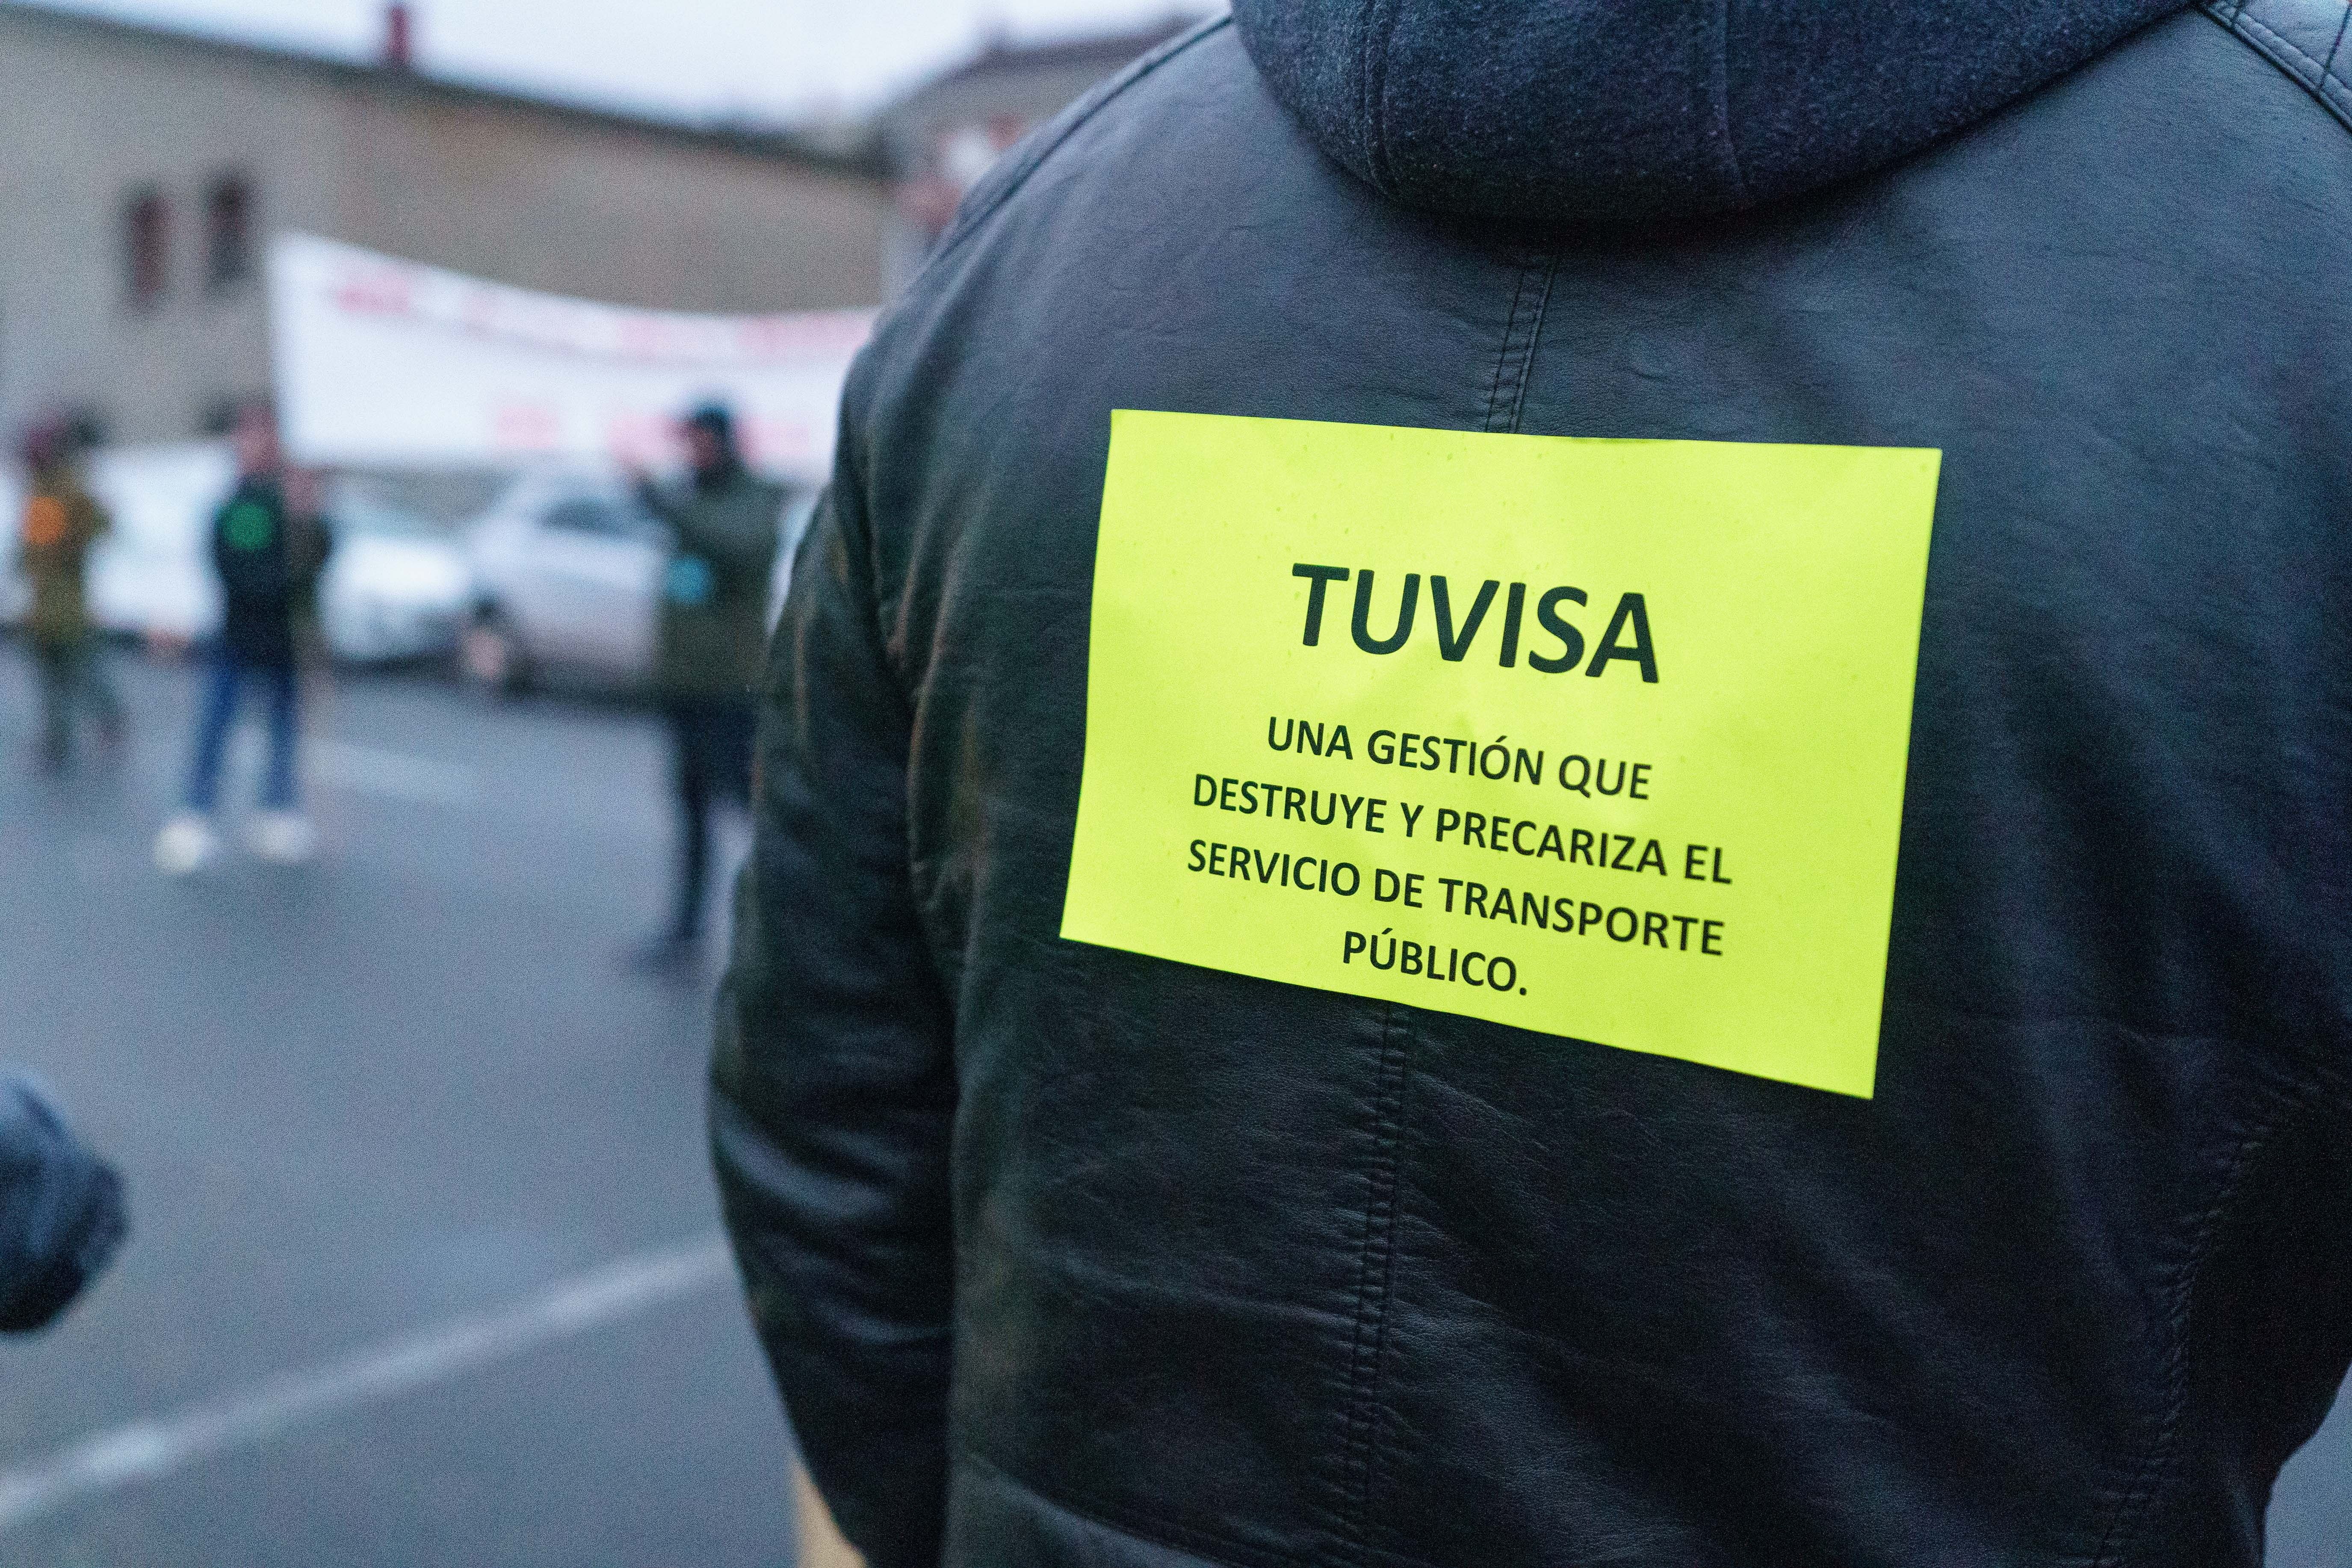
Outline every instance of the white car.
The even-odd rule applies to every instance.
[[[541,683],[640,690],[652,680],[660,580],[668,545],[665,528],[636,503],[626,483],[615,474],[545,470],[520,477],[474,526],[467,538],[475,588],[474,617],[463,638],[463,667],[469,679],[487,688],[509,692]],[[789,501],[779,521],[780,546],[770,605],[771,622],[788,582],[791,552],[814,510],[813,495]]]
[[[347,663],[379,663],[442,658],[456,652],[472,605],[472,578],[462,538],[452,529],[395,503],[365,480],[346,478],[331,486],[326,504],[335,542],[319,589],[321,629],[331,657]]]

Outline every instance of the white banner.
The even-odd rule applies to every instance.
[[[271,243],[268,279],[276,392],[289,451],[301,463],[409,468],[506,466],[551,460],[599,464],[657,464],[675,459],[675,419],[696,403],[716,399],[732,406],[746,454],[757,468],[804,482],[820,482],[829,472],[840,390],[849,362],[872,329],[872,310],[729,316],[627,308],[516,289],[310,236],[287,233]]]

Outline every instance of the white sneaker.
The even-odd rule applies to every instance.
[[[154,843],[153,855],[157,868],[165,876],[179,877],[193,873],[215,856],[218,841],[207,816],[196,812],[184,811],[171,817],[161,829]]]
[[[309,860],[316,851],[318,833],[308,817],[294,809],[259,811],[251,820],[247,828],[247,841],[254,854],[263,859],[280,865],[296,865]]]

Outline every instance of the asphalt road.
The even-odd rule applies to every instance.
[[[709,988],[625,974],[614,955],[658,923],[668,856],[661,735],[644,717],[556,703],[486,707],[425,680],[345,679],[324,708],[309,772],[329,850],[312,868],[273,870],[241,856],[184,884],[159,879],[146,856],[188,750],[190,676],[118,659],[135,721],[122,766],[50,781],[32,773],[30,685],[16,648],[0,650],[0,1057],[30,1065],[127,1174],[135,1231],[117,1269],[52,1333],[0,1343],[0,1565],[714,1565],[772,1568],[793,1557],[789,1441],[723,1257],[700,1129]],[[112,1434],[116,1448],[58,1468],[48,1461]]]
[[[644,716],[557,701],[487,707],[424,679],[345,679],[315,718],[308,772],[329,849],[315,867],[277,871],[239,857],[184,884],[158,879],[146,857],[187,750],[191,677],[119,658],[135,723],[121,765],[51,780],[32,773],[30,685],[16,649],[0,648],[0,1057],[31,1066],[128,1174],[136,1229],[119,1268],[52,1333],[0,1344],[0,1568],[389,1565],[776,1568],[793,1556],[789,1444],[722,1256],[700,1136],[709,977],[669,984],[622,973],[614,957],[657,921],[667,866],[661,735]],[[2284,1477],[2273,1512],[2272,1568],[2352,1568],[2352,1396]]]

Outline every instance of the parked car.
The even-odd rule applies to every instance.
[[[449,526],[398,503],[379,486],[362,479],[344,478],[331,487],[326,507],[336,542],[319,591],[321,628],[331,655],[339,661],[355,663],[412,661],[454,655],[472,604],[472,577],[462,537]]]
[[[472,618],[462,637],[462,667],[471,681],[490,689],[515,692],[539,683],[634,691],[649,684],[654,665],[659,586],[667,544],[666,530],[636,503],[624,479],[610,474],[543,470],[521,476],[483,515],[467,535],[475,596]],[[814,512],[814,495],[789,501],[779,521],[780,547],[770,606],[772,621],[789,578],[791,552]]]

